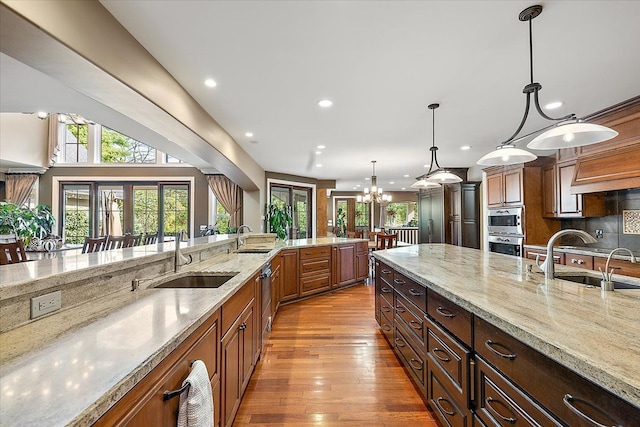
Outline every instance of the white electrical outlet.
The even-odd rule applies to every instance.
[[[47,294],[31,298],[31,319],[33,319],[57,310],[61,308],[61,291],[56,291]]]

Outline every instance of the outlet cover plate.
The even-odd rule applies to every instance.
[[[61,307],[61,291],[59,290],[50,293],[35,297],[31,297],[31,320],[36,318],[60,309]]]

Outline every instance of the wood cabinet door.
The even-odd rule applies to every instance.
[[[523,188],[523,172],[521,168],[504,172],[504,205],[522,205],[524,202],[522,186]]]
[[[240,404],[241,396],[241,386],[242,340],[240,327],[243,318],[239,318],[222,340],[222,359],[221,392],[222,402],[221,407],[223,412],[221,419],[222,425],[230,427],[233,423],[234,418]]]
[[[277,263],[272,261],[272,269],[273,267],[271,278],[271,301],[272,321],[275,321],[275,317],[279,308],[280,302],[280,296],[281,288],[280,279],[281,269],[280,262],[280,258],[278,255],[277,259],[278,259]]]
[[[334,253],[336,256],[336,269],[334,272],[335,278],[334,283],[338,286],[354,282],[356,278],[355,265],[355,244],[349,244],[345,245],[339,245],[334,248]]]
[[[258,316],[256,314],[255,305],[251,304],[243,314],[240,334],[242,358],[241,365],[241,388],[240,397],[241,397],[249,383],[257,358],[260,336],[260,329],[255,327],[256,323],[255,320]]]
[[[282,302],[295,299],[299,297],[299,281],[298,258],[298,250],[288,250],[282,252],[281,266],[280,285],[281,292],[280,295]]]
[[[542,168],[542,200],[543,216],[552,218],[556,217],[557,211],[557,196],[556,173],[556,169],[555,165],[550,165]]]
[[[487,176],[487,198],[488,206],[494,207],[498,206],[502,206],[504,200],[503,179],[503,174],[499,173],[493,175]]]
[[[558,165],[557,173],[558,181],[558,216],[581,216],[582,210],[582,196],[580,195],[571,194],[570,189],[575,169],[575,163]]]
[[[356,254],[356,278],[358,281],[367,279],[369,273],[368,258],[368,254]]]

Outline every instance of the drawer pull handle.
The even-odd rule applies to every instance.
[[[387,293],[393,292],[390,290],[392,289],[390,289],[386,287],[382,287],[381,290],[382,292]]]
[[[450,416],[455,416],[456,414],[455,410],[453,409],[452,408],[449,412],[442,406],[442,402],[447,402],[448,406],[453,406],[448,400],[442,397],[438,397],[436,400],[436,403],[440,410],[444,412],[446,414]]]
[[[574,406],[573,403],[575,401],[580,401],[602,413],[604,416],[608,415],[598,408],[592,405],[588,402],[581,399],[575,398],[569,394],[565,394],[563,398],[563,402],[572,412],[581,418],[585,420],[594,426],[601,427],[608,427],[608,423],[607,425],[597,422]],[[617,427],[622,424],[616,423]]]
[[[245,330],[247,326],[246,323],[244,323],[239,326],[239,330]]]
[[[394,279],[394,283],[399,284],[405,284],[407,283],[403,280],[399,279]]]
[[[490,397],[485,398],[485,404],[488,409],[501,419],[506,422],[513,424],[515,424],[517,419],[513,417],[506,417],[501,414],[492,406],[492,402],[496,402],[506,406],[505,404],[500,401],[497,400]]]
[[[417,371],[422,371],[422,364],[419,360],[412,358],[409,362],[412,368]],[[417,367],[414,363],[414,362],[419,364],[418,365]]]
[[[384,274],[390,274],[391,272],[390,270],[386,269],[381,269],[381,272]],[[377,265],[379,265],[378,263]]]
[[[400,306],[397,306],[395,307],[397,312],[402,313],[406,312],[406,310]]]
[[[397,346],[403,348],[406,346],[406,345],[402,339],[398,338],[396,338],[395,341]]]
[[[413,296],[417,296],[415,297],[423,295],[423,293],[415,290],[415,288],[414,290],[413,288],[409,290],[409,293]]]
[[[571,261],[571,263],[581,265],[585,263],[586,262],[582,259],[578,259],[572,258]]]
[[[383,328],[385,331],[390,332],[392,329],[389,325],[385,323],[384,325],[383,323]]]
[[[413,328],[413,329],[418,330],[422,330],[422,324],[419,322],[411,319],[410,324]]]
[[[382,311],[387,312],[387,313],[391,312],[391,310],[388,306],[384,305],[386,306],[382,306]]]
[[[503,347],[508,350],[506,347],[498,343],[496,343],[491,340],[486,340],[485,342],[485,346],[491,351],[497,355],[503,358],[510,359],[508,360],[513,360],[516,358],[516,354],[512,353],[504,353],[497,350],[493,347],[495,345]]]
[[[457,315],[456,314],[447,309],[440,306],[435,310],[439,313],[439,314],[445,317],[449,318],[453,318]]]
[[[443,357],[439,356],[437,352],[441,352],[445,354],[449,354],[443,350],[436,347],[437,348],[434,348],[432,353],[435,357],[441,361],[446,363],[451,361],[451,358],[447,357],[448,356]]]

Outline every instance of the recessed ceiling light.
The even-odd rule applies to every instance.
[[[408,174],[404,174],[406,175],[403,175],[403,177],[407,178],[411,175]]]
[[[472,146],[468,145],[464,145],[466,146],[461,146],[460,149],[464,151],[468,150],[472,148]]]
[[[359,184],[357,184],[356,187],[361,187],[361,185]]]
[[[216,87],[217,85],[217,84],[213,79],[209,78],[204,81],[204,84],[208,87]]]
[[[431,166],[427,164],[426,164],[422,166],[425,168],[429,168]]]
[[[390,181],[389,184],[393,185],[394,183],[394,181]]]
[[[370,178],[369,177],[365,177],[364,180],[369,180]]]
[[[327,148],[323,145],[319,145],[318,144],[317,149],[321,150]]]
[[[246,132],[245,135],[247,137],[252,137],[255,135],[251,132]]]
[[[318,101],[318,105],[323,108],[327,108],[332,106],[334,102],[328,99],[322,99]]]
[[[547,109],[556,109],[563,105],[563,102],[559,101],[555,101],[557,102],[552,102],[545,105],[544,108]]]
[[[322,168],[322,164],[316,164],[316,167],[320,168],[321,166]]]
[[[322,154],[322,151],[316,151],[315,154],[317,155]]]
[[[45,119],[48,118],[49,114],[46,112],[37,112],[37,117],[41,119]]]
[[[401,190],[405,190],[407,188],[403,187],[402,186]]]

